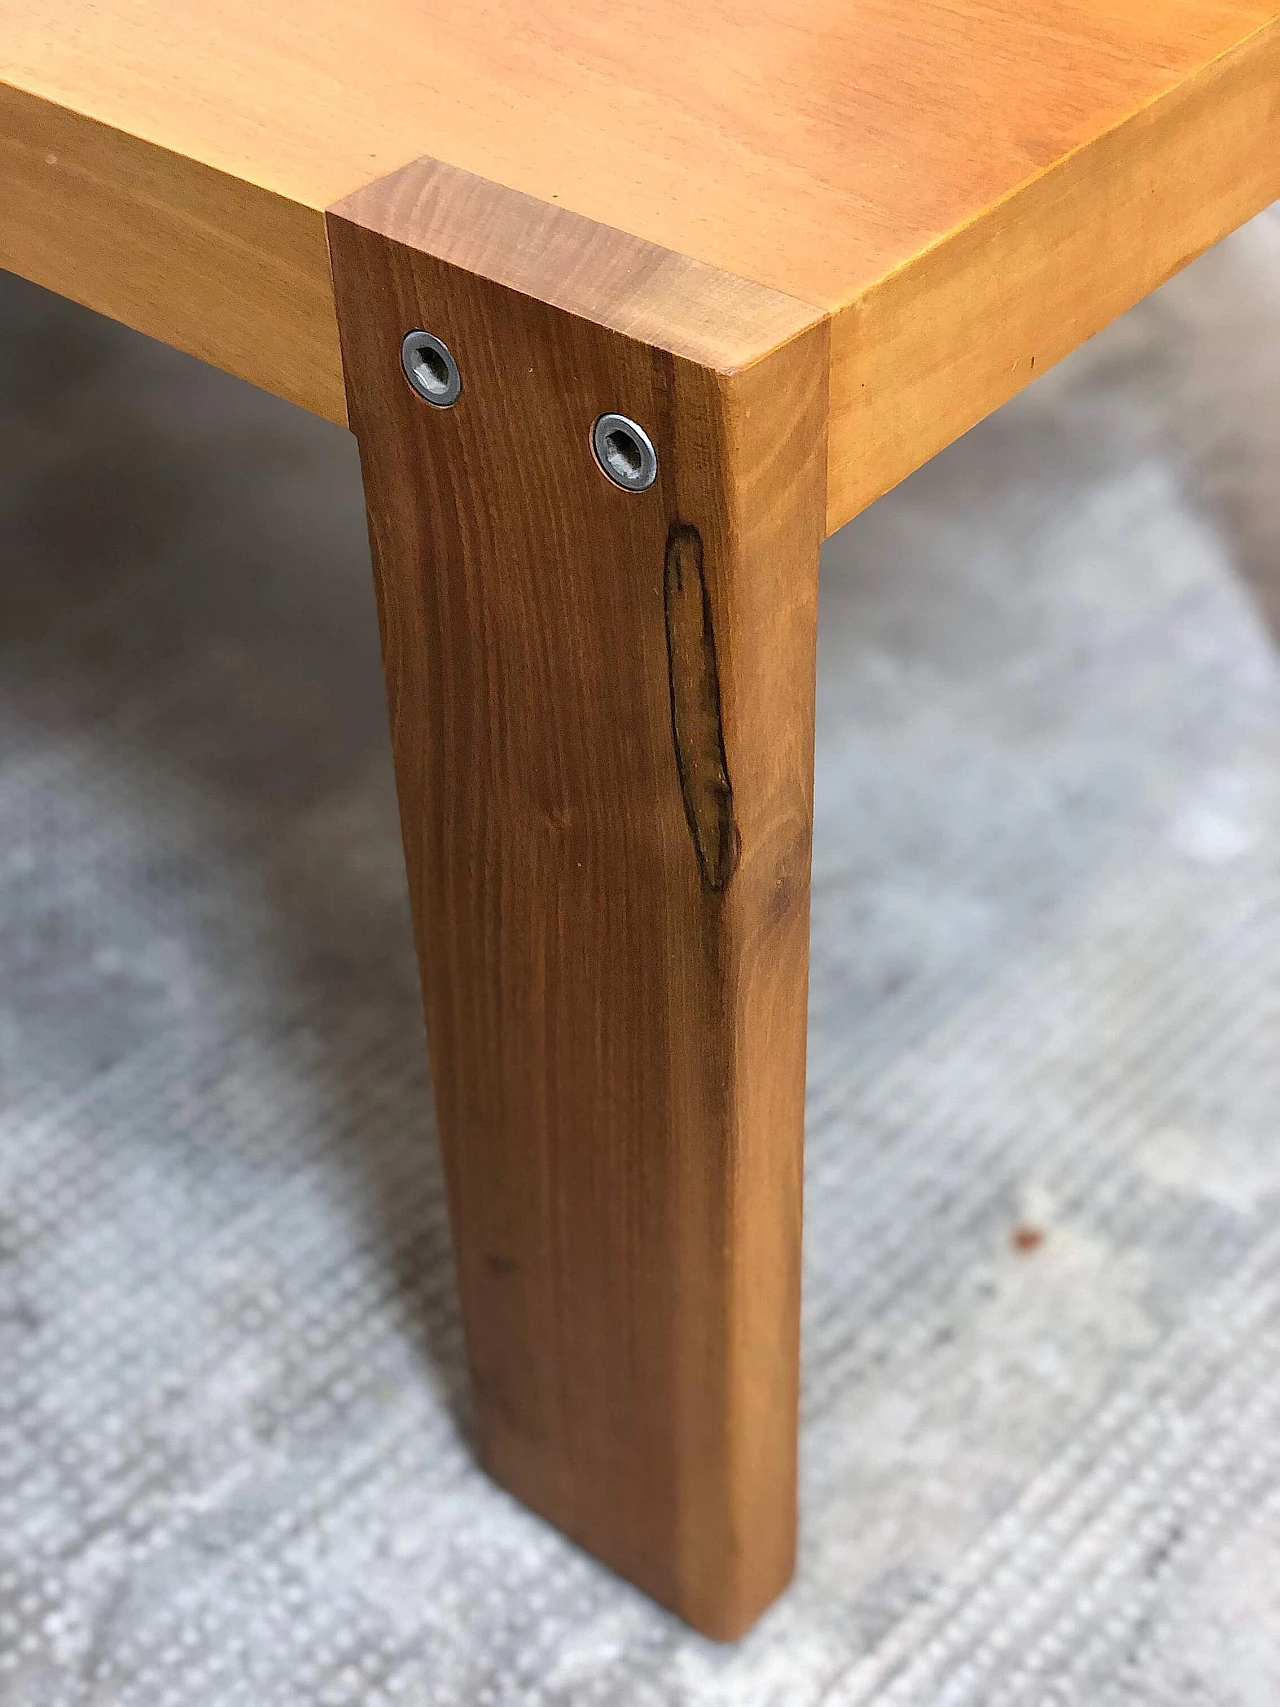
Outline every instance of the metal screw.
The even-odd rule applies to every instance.
[[[618,413],[604,413],[595,423],[592,434],[593,450],[602,471],[614,484],[625,490],[638,492],[648,489],[655,482],[657,471],[657,454],[649,435],[633,420]]]
[[[428,402],[438,407],[448,407],[456,402],[461,390],[461,377],[455,358],[442,340],[423,330],[413,330],[406,334],[401,344],[401,361],[406,378],[413,389]]]

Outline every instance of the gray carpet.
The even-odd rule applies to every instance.
[[[354,448],[343,432],[14,281],[0,299],[0,1701],[14,1707],[516,1707],[819,1707],[1275,1707],[1280,1679],[1280,667],[1264,612],[1280,613],[1280,208],[1206,258],[829,543],[822,596],[805,1312],[802,1559],[795,1587],[737,1649],[694,1637],[490,1486],[469,1461],[460,1346],[399,857]]]

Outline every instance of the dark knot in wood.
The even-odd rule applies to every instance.
[[[703,884],[718,894],[726,889],[739,863],[740,838],[733,811],[733,796],[725,746],[715,640],[710,598],[705,576],[703,542],[697,528],[677,520],[670,525],[665,551],[664,598],[673,738],[685,814],[695,844]]]

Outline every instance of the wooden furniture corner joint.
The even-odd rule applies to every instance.
[[[359,442],[369,515],[399,797],[482,1458],[501,1482],[648,1592],[711,1635],[737,1636],[789,1580],[794,1554],[801,1185],[818,549],[825,532],[828,318],[813,307],[440,163],[424,159],[342,200],[326,216],[350,418]],[[620,490],[592,451],[593,424],[612,410],[642,425],[657,451],[657,477],[646,491]],[[418,328],[439,336],[457,360],[462,391],[447,409],[420,398],[401,373],[401,338]]]

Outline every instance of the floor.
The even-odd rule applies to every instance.
[[[12,279],[0,291],[0,1702],[6,1707],[675,1707],[1272,1707],[1280,1697],[1280,820],[1280,228],[1279,207],[1218,248],[828,543],[822,590],[805,1286],[802,1557],[795,1587],[736,1649],[694,1637],[491,1486],[471,1463],[461,1352],[398,845],[354,445],[342,431]]]

